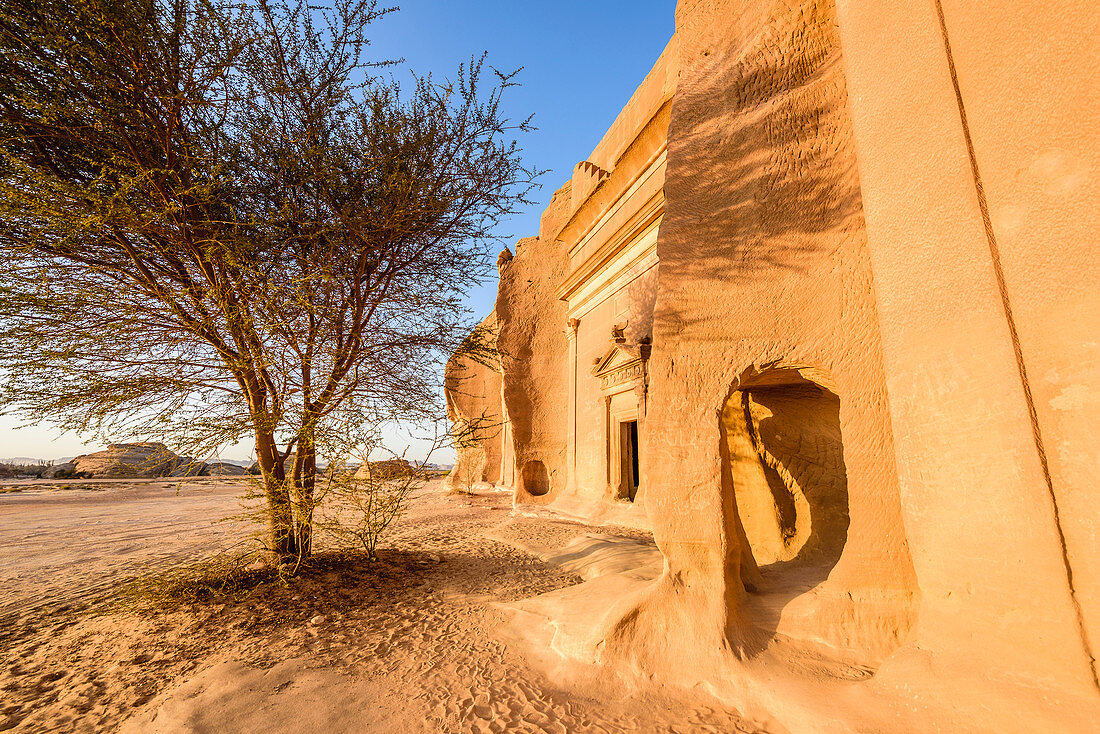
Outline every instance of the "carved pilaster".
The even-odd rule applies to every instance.
[[[566,464],[568,471],[566,482],[567,491],[573,491],[576,485],[577,477],[577,402],[578,392],[577,388],[578,374],[578,350],[577,339],[580,321],[576,318],[569,318],[567,322],[567,334],[569,354],[567,362],[570,366],[569,379],[569,388],[568,427]]]

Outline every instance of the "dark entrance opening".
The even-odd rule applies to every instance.
[[[640,483],[639,442],[638,421],[629,421],[621,423],[621,457],[622,497],[632,502],[635,500]]]
[[[547,494],[550,489],[550,482],[547,470],[543,462],[537,460],[527,461],[522,470],[522,487],[529,494],[533,496],[542,496]]]

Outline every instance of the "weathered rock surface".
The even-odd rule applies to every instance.
[[[211,462],[206,465],[205,474],[211,476],[242,476],[247,474],[247,468],[236,464],[221,462]]]
[[[502,377],[499,356],[485,355],[491,359],[476,359],[470,356],[459,354],[451,357],[446,366],[445,381],[448,417],[452,425],[451,433],[455,443],[456,461],[445,482],[447,489],[468,491],[481,482],[494,483],[501,482],[505,472],[503,464],[505,442],[511,443],[510,432],[505,419],[502,400]],[[480,338],[485,340],[490,350],[495,346],[499,332],[495,311],[479,325]],[[502,252],[500,263],[509,262],[514,258],[509,251],[507,259]]]
[[[457,418],[500,410],[503,440],[482,436],[459,452],[459,464],[482,474],[499,449],[500,481],[515,487],[517,499],[608,523],[608,514],[651,526],[665,564],[659,578],[604,610],[586,609],[588,635],[567,640],[556,622],[555,649],[675,683],[702,684],[749,708],[760,704],[795,731],[1076,730],[1068,721],[1100,720],[1100,516],[1096,501],[1100,380],[1095,324],[1100,321],[1096,201],[1100,195],[1100,120],[1090,59],[1099,53],[1095,2],[1066,0],[1053,9],[1034,2],[898,4],[845,0],[680,0],[674,39],[603,139],[549,204],[538,238],[519,241],[514,258],[502,258],[495,317],[503,366],[493,375],[461,367],[483,388],[451,401]]]
[[[43,471],[42,478],[53,478],[60,474],[64,476],[73,473],[77,467],[73,461],[68,461],[62,463],[49,466]]]
[[[565,488],[567,480],[568,344],[566,336],[567,308],[555,292],[568,271],[568,246],[557,237],[564,212],[568,210],[569,188],[561,188],[555,195],[542,223],[539,236],[518,241],[514,258],[502,266],[495,312],[499,327],[498,345],[503,375],[503,403],[512,442],[514,484],[518,498],[537,503],[550,500],[553,492]]]
[[[52,477],[69,474],[89,478],[141,478],[205,476],[210,474],[229,475],[243,474],[244,470],[236,465],[217,463],[211,464],[186,456],[180,456],[171,451],[165,444],[156,442],[139,442],[122,444],[111,444],[106,450],[76,457],[70,462],[50,467],[43,476]]]
[[[181,457],[169,450],[165,444],[154,442],[141,442],[125,444],[112,444],[104,451],[78,456],[72,462],[76,472],[94,478],[143,478],[196,475],[201,472],[201,464],[198,471],[195,471],[196,465],[192,459]]]
[[[798,622],[769,632],[826,641],[873,666],[906,639],[914,616],[915,580],[903,527],[874,296],[842,61],[832,3],[813,0],[753,8],[751,24],[732,25],[725,20],[740,12],[734,1],[680,7],[678,31],[682,67],[669,125],[664,217],[657,244],[659,263],[644,452],[649,516],[670,568],[619,640],[624,653],[689,671],[725,665],[723,646],[757,646],[761,623],[746,607],[745,591],[816,587],[815,593],[790,604],[786,618]],[[669,624],[672,619],[702,614],[704,609],[721,609],[730,620],[711,643],[703,643],[699,630]],[[699,663],[703,649],[716,652],[710,663]],[[777,434],[794,446],[763,440]],[[828,472],[810,477],[808,467]]]
[[[605,522],[611,510],[653,528],[664,570],[647,588],[586,608],[587,632],[570,640],[555,622],[555,650],[678,684],[701,684],[748,708],[761,705],[794,731],[991,730],[1079,730],[1081,721],[1100,721],[1100,557],[1096,451],[1100,385],[1094,324],[1100,322],[1100,252],[1092,245],[1100,186],[1100,123],[1090,59],[1098,54],[1095,3],[1009,1],[988,12],[975,2],[899,5],[846,0],[680,0],[675,38],[602,140],[549,205],[538,237],[519,242],[514,259],[503,258],[497,304],[504,422],[500,481],[515,487],[517,503],[538,503]],[[459,417],[497,409],[492,389],[452,403]],[[459,465],[482,466],[492,449],[486,437],[460,452]]]
[[[402,458],[370,462],[365,462],[359,466],[354,475],[355,479],[367,479],[380,480],[395,479],[410,476],[415,470],[411,463]]]

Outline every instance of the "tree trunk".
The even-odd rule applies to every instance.
[[[256,431],[256,445],[257,459],[263,479],[266,500],[271,550],[278,554],[281,560],[289,560],[299,557],[299,548],[294,530],[294,515],[287,486],[285,471],[273,435],[262,431]]]
[[[300,436],[293,471],[294,527],[295,534],[302,556],[308,556],[312,551],[312,522],[314,507],[314,493],[316,481],[316,446],[314,434],[311,428],[305,428]]]

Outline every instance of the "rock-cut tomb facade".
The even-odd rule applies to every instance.
[[[869,730],[901,728],[919,710],[946,727],[1032,731],[1095,726],[1099,714],[1096,652],[1100,649],[1100,336],[1100,75],[1100,13],[1090,0],[1038,1],[680,0],[673,38],[605,136],[554,194],[537,233],[501,255],[496,306],[483,325],[500,354],[497,366],[455,357],[447,367],[449,408],[462,442],[450,484],[490,483],[514,488],[516,505],[541,506],[592,522],[649,528],[665,561],[664,573],[638,593],[617,601],[590,647],[592,659],[683,684],[703,683],[798,730],[799,716]],[[826,697],[804,694],[817,669],[848,671]],[[777,673],[769,658],[803,662]]]

